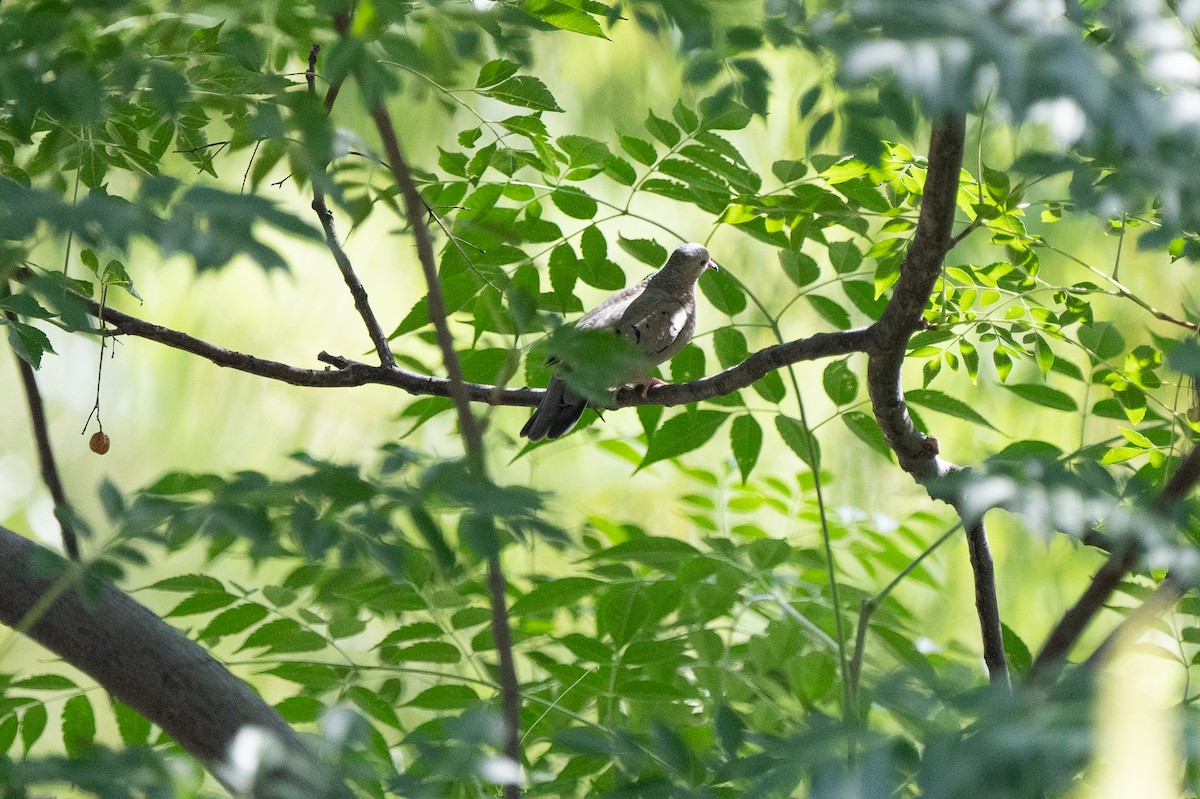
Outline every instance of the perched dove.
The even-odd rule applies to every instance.
[[[614,293],[581,318],[577,324],[579,330],[611,330],[633,343],[646,360],[645,370],[667,361],[682,350],[692,337],[696,321],[695,284],[707,269],[716,268],[705,247],[691,242],[676,249],[662,269],[633,286]],[[565,364],[556,370],[541,402],[519,433],[532,441],[561,437],[572,429],[587,406],[587,400],[568,386],[563,378]],[[632,374],[627,381],[651,385],[663,382],[640,374]]]

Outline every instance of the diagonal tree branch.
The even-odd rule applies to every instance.
[[[1050,681],[1058,674],[1086,629],[1107,603],[1126,574],[1134,568],[1141,554],[1141,547],[1131,540],[1116,548],[1096,573],[1079,599],[1063,616],[1051,632],[1032,665],[1028,679],[1032,681]],[[1084,663],[1092,668],[1106,661],[1114,651],[1116,643],[1151,621],[1168,608],[1182,595],[1183,588],[1169,572],[1156,590],[1144,603],[1126,617]],[[1186,456],[1155,500],[1156,510],[1166,513],[1176,503],[1185,498],[1200,480],[1200,447],[1195,447]]]
[[[108,692],[159,726],[229,788],[225,767],[229,746],[242,727],[265,728],[292,755],[311,763],[314,756],[283,718],[245,683],[236,677],[204,650],[112,584],[88,575],[56,554],[0,526],[0,623],[22,632],[95,680]]]
[[[364,286],[358,277],[338,235],[333,214],[327,204],[321,185],[326,178],[324,171],[312,177],[313,195],[311,206],[318,217],[326,238],[326,243],[352,296],[355,307],[363,321],[382,366],[394,366],[396,362],[387,337],[372,309]],[[310,93],[315,94],[316,61],[321,47],[314,43],[309,52],[306,77]],[[340,82],[331,85],[325,99],[326,112],[330,112],[340,89]]]

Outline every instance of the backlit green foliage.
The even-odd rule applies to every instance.
[[[891,298],[922,207],[929,123],[948,111],[969,113],[971,143],[956,202],[963,243],[951,251],[909,352],[906,399],[916,426],[934,434],[947,421],[1008,439],[982,466],[930,490],[960,492],[978,514],[999,506],[1045,537],[1101,532],[1147,545],[1154,559],[1122,585],[1121,615],[1167,572],[1194,581],[1196,521],[1189,505],[1164,515],[1153,501],[1194,440],[1195,317],[1188,296],[1161,310],[1124,285],[1115,264],[1093,263],[1079,233],[1133,239],[1167,265],[1197,256],[1197,64],[1184,4],[1083,3],[1053,15],[1036,3],[778,1],[733,3],[565,0],[412,3],[362,0],[350,17],[338,2],[197,4],[45,1],[0,7],[0,308],[11,349],[36,368],[55,355],[42,327],[95,331],[80,299],[134,286],[156,264],[131,260],[131,247],[187,257],[202,272],[246,257],[266,269],[289,268],[280,241],[324,239],[296,199],[322,190],[348,228],[385,215],[391,228],[409,227],[365,112],[433,99],[445,137],[423,141],[424,121],[404,128],[412,150],[437,154],[412,165],[435,238],[438,273],[467,381],[545,386],[548,356],[595,362],[594,342],[562,328],[600,296],[638,281],[682,241],[719,239],[734,264],[701,279],[707,330],[659,372],[681,383],[736,366],[761,347],[875,322]],[[362,796],[495,796],[501,740],[497,656],[482,560],[497,550],[511,555],[509,610],[522,688],[523,784],[530,797],[1066,796],[1091,782],[1096,691],[1082,670],[1052,689],[989,691],[975,640],[935,640],[914,596],[952,591],[933,549],[955,533],[940,505],[876,514],[824,501],[829,485],[899,469],[870,408],[859,354],[825,362],[806,385],[786,366],[741,391],[682,408],[638,407],[639,434],[625,437],[588,416],[578,436],[629,470],[670,469],[684,487],[661,503],[689,520],[686,541],[619,507],[598,508],[578,527],[557,521],[555,500],[536,487],[474,477],[460,460],[388,443],[368,465],[295,455],[291,479],[255,472],[166,474],[145,488],[101,486],[106,522],[88,543],[89,569],[168,607],[165,616],[255,685],[270,685],[283,718],[323,739],[322,757]],[[165,735],[81,677],[32,664],[0,673],[0,793],[25,798],[68,784],[95,797],[211,796]],[[575,98],[553,93],[544,48],[629,36],[678,56],[683,98],[601,129],[571,130],[558,117],[579,111]],[[414,298],[388,332],[401,367],[440,375],[427,297]],[[1193,675],[1200,604],[1186,597],[1153,651]],[[201,553],[206,569],[131,586],[125,574],[176,552]],[[454,411],[448,398],[406,398],[398,436]],[[797,137],[769,158],[751,144],[768,114],[786,114]],[[496,463],[539,455],[496,422],[485,438]],[[1005,651],[1018,683],[1041,645],[1005,628]],[[1196,789],[1196,732],[1190,695],[1180,713],[1187,788]],[[1071,434],[1046,441],[1024,418],[1058,418]],[[224,557],[251,563],[251,579],[231,579],[217,566]],[[864,476],[839,474],[841,450],[850,446]],[[326,713],[339,705],[361,717],[339,729]],[[661,215],[664,206],[697,223],[687,233]],[[786,454],[786,470],[763,466],[768,448]],[[278,795],[318,796],[301,778]],[[320,44],[311,92],[305,74],[312,45]],[[795,63],[832,65],[803,77],[788,71]],[[328,115],[324,93],[346,82]]]

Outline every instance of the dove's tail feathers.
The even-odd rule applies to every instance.
[[[579,420],[587,406],[585,398],[568,389],[563,381],[556,377],[551,380],[544,398],[521,430],[519,434],[535,442],[545,438],[555,439],[564,435],[572,429]]]

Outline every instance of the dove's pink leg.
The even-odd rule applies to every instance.
[[[629,381],[634,385],[642,385],[642,397],[645,398],[648,396],[648,389],[655,386],[668,385],[668,382],[654,377],[645,377]]]

